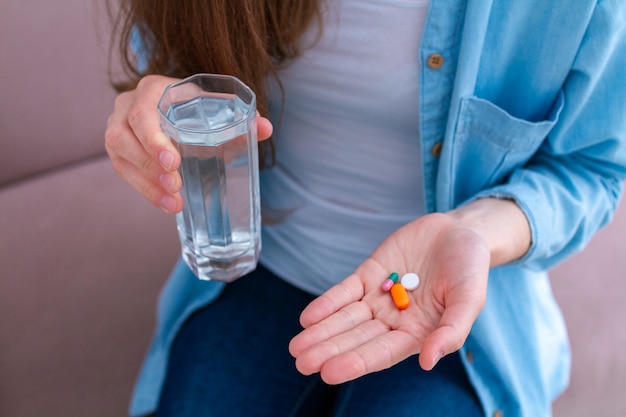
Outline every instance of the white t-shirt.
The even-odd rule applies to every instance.
[[[275,125],[276,167],[261,173],[261,195],[265,214],[281,218],[278,224],[264,226],[261,262],[285,280],[309,292],[319,294],[351,273],[383,239],[400,226],[424,214],[421,153],[418,126],[418,50],[428,4],[427,0],[332,0],[326,6],[321,39],[279,73],[284,87],[284,100],[280,122],[281,98],[277,88],[273,88],[270,104]],[[318,33],[316,28],[312,28],[301,41],[308,46]]]

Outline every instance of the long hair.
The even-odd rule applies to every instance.
[[[314,21],[322,21],[319,0],[116,0],[120,3],[109,10],[115,9],[113,51],[119,52],[124,73],[124,80],[116,80],[112,83],[119,92],[134,88],[141,77],[150,74],[158,74],[181,78],[201,72],[226,74],[236,76],[254,90],[257,96],[257,106],[261,114],[268,115],[268,109],[266,85],[268,76],[275,76],[280,87],[276,69],[300,53],[299,38]],[[139,36],[143,46],[141,68],[135,53],[130,46],[132,36]],[[262,165],[273,156],[273,144],[270,139],[260,150],[260,161]]]

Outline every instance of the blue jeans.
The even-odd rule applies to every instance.
[[[296,369],[287,348],[290,339],[301,330],[298,320],[300,312],[314,297],[286,283],[261,266],[255,271],[226,286],[223,293],[216,301],[193,314],[182,327],[172,347],[167,374],[156,416],[197,417],[217,416],[222,417],[309,417],[330,416],[334,417],[429,416],[483,416],[482,408],[457,354],[444,357],[433,371],[425,372],[419,366],[415,355],[387,370],[365,376],[354,381],[334,386],[326,385],[317,375],[303,376]]]

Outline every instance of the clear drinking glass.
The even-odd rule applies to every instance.
[[[158,104],[162,129],[171,139],[181,154],[182,160],[179,171],[184,185],[181,191],[185,207],[176,217],[183,258],[199,279],[230,282],[255,269],[261,248],[260,229],[260,206],[256,118],[256,97],[252,90],[235,77],[209,74],[198,74],[168,86]]]

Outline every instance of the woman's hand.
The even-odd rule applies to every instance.
[[[489,267],[521,257],[530,246],[530,231],[523,213],[511,200],[482,199],[470,204],[463,208],[446,214],[429,214],[402,227],[389,236],[353,274],[317,298],[303,311],[300,319],[304,330],[291,341],[289,348],[296,361],[296,368],[304,374],[320,372],[323,380],[331,384],[342,383],[389,367],[418,352],[421,368],[431,370],[441,357],[457,350],[462,346],[486,300]],[[422,278],[418,288],[409,292],[410,304],[406,310],[400,310],[395,306],[389,293],[381,289],[381,284],[393,271],[401,275],[410,272],[417,273]],[[508,233],[516,233],[512,239]]]
[[[143,78],[134,90],[120,94],[116,99],[113,112],[109,118],[105,135],[105,146],[115,171],[128,183],[154,205],[169,213],[176,213],[183,209],[183,200],[179,193],[182,183],[181,177],[177,171],[181,161],[180,155],[170,140],[161,130],[157,104],[166,87],[170,84],[179,80],[163,76],[151,75]],[[271,137],[272,126],[269,120],[259,116],[257,124],[259,141]]]

